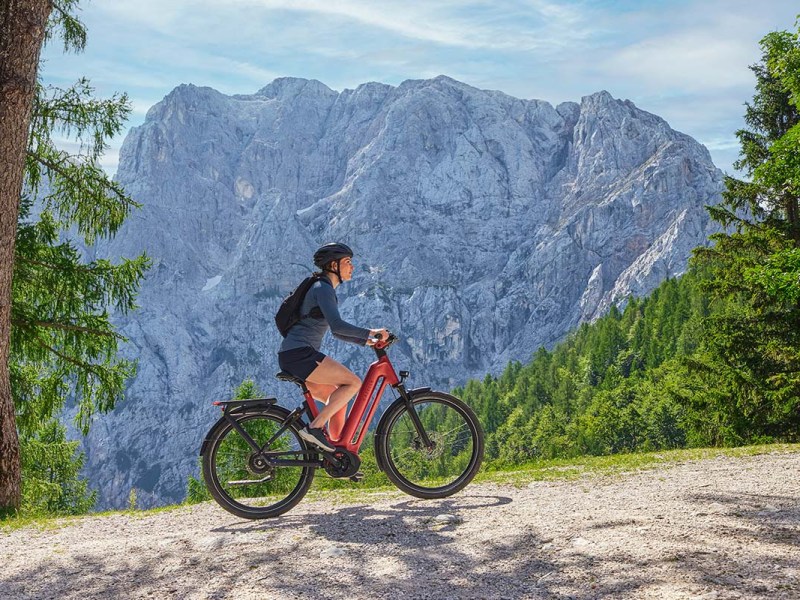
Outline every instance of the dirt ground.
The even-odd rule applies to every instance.
[[[473,485],[450,499],[423,502],[398,493],[367,493],[356,501],[332,498],[304,502],[281,518],[264,521],[242,521],[210,503],[153,514],[122,514],[85,518],[54,529],[28,528],[0,534],[0,598],[229,598],[233,599],[466,598],[796,599],[800,597],[800,453],[772,454],[741,458],[724,457],[673,464],[655,470],[571,481],[537,482],[524,486]]]

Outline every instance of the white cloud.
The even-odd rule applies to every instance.
[[[704,36],[696,34],[683,34],[640,43],[626,48],[606,63],[607,67],[619,75],[632,77],[654,86],[678,87],[692,91],[714,88],[725,88],[748,84],[751,77],[746,65],[753,59],[752,50],[731,40],[720,40],[701,45],[695,43]]]
[[[362,0],[234,0],[204,1],[174,0],[166,6],[157,0],[120,0],[112,3],[102,3],[102,10],[110,17],[135,27],[147,29],[175,37],[184,37],[192,23],[211,24],[210,34],[215,31],[214,24],[221,26],[230,21],[240,21],[248,30],[261,21],[268,24],[270,20],[265,13],[305,13],[327,19],[334,18],[370,29],[377,28],[409,39],[454,47],[517,50],[538,50],[563,47],[572,41],[591,35],[580,10],[569,5],[541,0],[507,0],[500,2],[466,1],[448,1],[414,2],[395,0],[366,2]]]
[[[161,99],[131,98],[132,117],[144,117],[150,108]]]
[[[708,140],[703,144],[711,151],[737,151],[741,148],[740,144],[736,138],[729,138],[725,138]]]
[[[99,165],[111,176],[116,172],[119,161],[119,153],[122,142],[122,136],[117,136],[107,141],[109,146],[98,160]],[[81,143],[72,138],[58,137],[53,137],[53,142],[57,148],[66,152],[72,155],[85,155],[85,150]]]
[[[706,91],[751,85],[752,75],[747,67],[758,59],[758,49],[754,47],[751,40],[734,37],[723,31],[694,30],[674,32],[640,41],[624,47],[612,54],[603,64],[602,72],[617,79],[632,79],[651,89],[675,90],[680,89],[690,92]]]
[[[179,33],[178,27],[183,20],[185,13],[192,11],[192,6],[198,3],[185,0],[173,0],[166,2],[155,0],[101,0],[95,3],[103,19],[109,22],[112,27],[116,25],[140,32],[150,30],[172,35]],[[220,1],[220,5],[225,3]]]
[[[110,146],[108,150],[104,153],[99,162],[104,171],[113,177],[118,169],[119,161],[119,154],[121,146],[121,141],[118,145]]]

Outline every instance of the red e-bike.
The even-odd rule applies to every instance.
[[[471,481],[481,466],[484,448],[483,431],[473,411],[459,398],[426,387],[406,390],[404,382],[408,372],[397,374],[385,350],[398,339],[393,335],[373,346],[378,359],[370,365],[359,392],[348,413],[340,439],[332,440],[335,451],[324,452],[306,443],[297,433],[320,412],[304,381],[282,371],[277,378],[297,383],[303,391],[304,402],[292,411],[278,405],[276,398],[268,398],[214,402],[224,413],[207,434],[201,449],[204,480],[212,497],[226,510],[242,518],[257,519],[279,516],[294,507],[308,491],[316,470],[322,467],[332,477],[358,479],[361,461],[358,452],[387,385],[397,391],[399,397],[382,414],[374,433],[376,463],[391,482],[404,492],[420,498],[442,498],[460,491]]]

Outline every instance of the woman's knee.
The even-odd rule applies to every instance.
[[[345,367],[340,374],[341,375],[340,382],[341,380],[340,386],[346,386],[349,388],[359,388],[361,385],[361,379],[354,373]]]

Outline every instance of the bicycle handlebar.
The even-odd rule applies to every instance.
[[[382,334],[377,334],[374,339],[378,340],[373,347],[376,351],[381,350],[385,350],[389,346],[399,340],[397,336],[392,333],[391,332],[389,336],[384,342]]]

